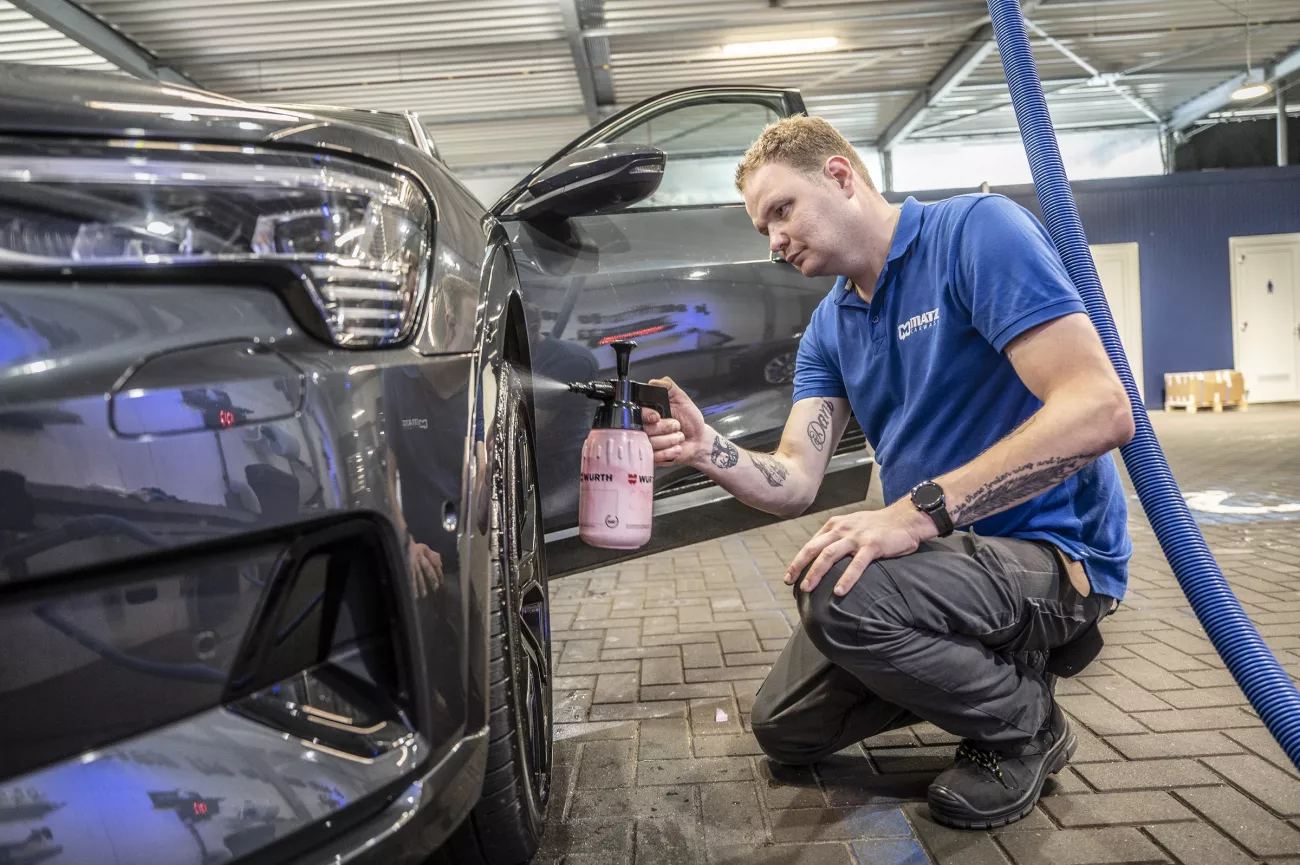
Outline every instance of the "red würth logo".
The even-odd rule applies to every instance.
[[[637,478],[638,476],[634,473],[628,473],[628,483],[631,485],[635,485],[637,482]]]

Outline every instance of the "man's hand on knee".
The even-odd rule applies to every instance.
[[[852,561],[841,575],[834,589],[836,595],[845,595],[872,561],[908,555],[916,550],[921,542],[938,535],[933,521],[914,507],[906,498],[878,511],[863,511],[831,518],[805,545],[792,561],[784,576],[786,585],[793,585],[807,567],[800,590],[811,592],[836,562],[845,557],[852,557]]]

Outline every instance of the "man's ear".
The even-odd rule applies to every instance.
[[[845,157],[837,155],[829,158],[824,165],[824,174],[835,186],[851,195],[854,191],[854,178],[852,166]]]

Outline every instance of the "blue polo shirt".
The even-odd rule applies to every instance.
[[[1032,327],[1085,308],[1044,228],[1026,210],[1000,195],[965,195],[924,206],[911,197],[904,203],[886,263],[868,305],[842,276],[814,313],[799,345],[793,398],[846,397],[875,452],[886,503],[902,498],[917,484],[963,466],[1010,433],[1043,405],[1024,385],[1003,352],[1009,342]],[[1049,541],[1083,564],[1093,590],[1122,600],[1132,548],[1127,531],[1127,505],[1117,469],[1109,453],[1038,497],[973,524],[977,534]]]

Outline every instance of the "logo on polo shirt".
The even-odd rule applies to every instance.
[[[415,429],[428,430],[428,422],[427,418],[407,418],[401,420],[401,425],[403,429]]]
[[[935,326],[939,320],[939,308],[913,316],[906,321],[898,325],[898,337],[900,341],[904,340],[915,333],[929,329]]]

